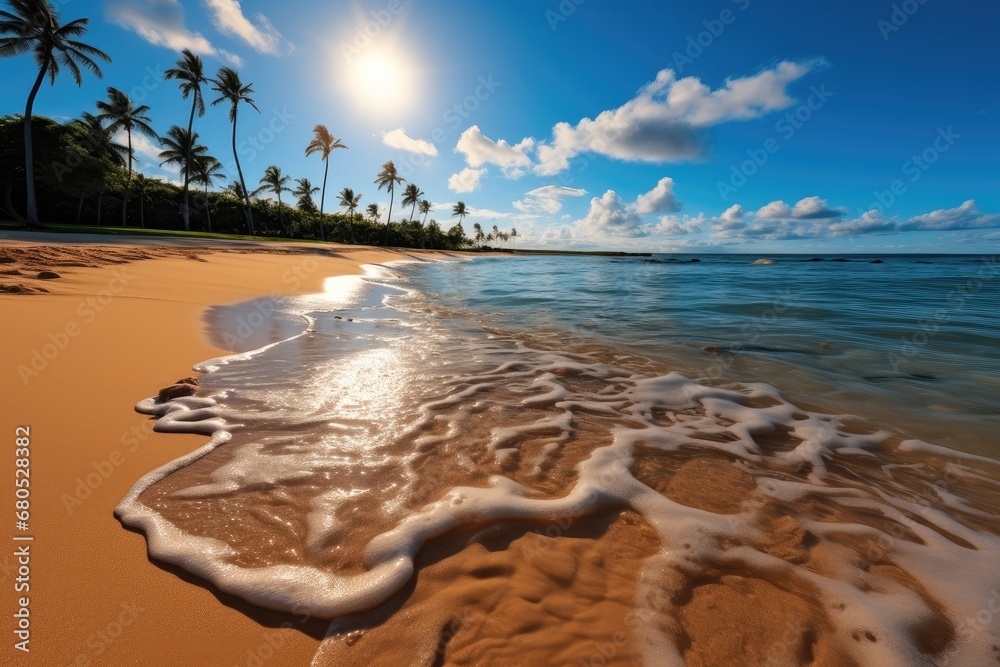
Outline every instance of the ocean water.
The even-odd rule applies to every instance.
[[[1000,629],[992,620],[1000,600],[1000,471],[996,449],[1000,283],[991,257],[842,258],[701,256],[653,257],[500,257],[370,266],[366,276],[330,279],[323,294],[216,306],[204,315],[208,336],[234,355],[198,364],[202,385],[197,396],[139,403],[161,431],[196,432],[208,438],[204,447],[142,478],[116,510],[123,523],[146,532],[151,557],[178,565],[229,593],[269,609],[330,619],[331,626],[313,665],[374,664],[722,664],[731,659],[711,618],[742,618],[730,648],[755,664],[990,664],[997,659]]]

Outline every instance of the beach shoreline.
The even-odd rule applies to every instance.
[[[32,489],[29,527],[30,543],[30,633],[30,654],[4,647],[15,664],[81,665],[142,663],[157,655],[162,664],[245,665],[279,652],[285,664],[309,664],[327,623],[268,613],[218,591],[178,569],[149,561],[144,535],[123,528],[112,511],[141,476],[200,447],[205,441],[201,436],[153,433],[151,419],[132,410],[136,402],[193,373],[192,364],[231,352],[211,345],[202,331],[205,308],[268,295],[295,295],[321,292],[326,277],[363,273],[361,265],[436,256],[430,253],[335,246],[285,245],[274,255],[265,244],[151,243],[130,241],[104,244],[108,254],[138,251],[153,258],[134,261],[122,256],[103,266],[52,266],[59,279],[13,278],[21,282],[43,286],[49,293],[0,295],[4,302],[7,375],[1,397],[5,406],[4,429],[13,445],[15,427],[30,426]],[[0,250],[4,255],[62,248],[66,257],[95,246],[64,238],[38,245],[33,241],[2,241]],[[14,479],[14,456],[0,462],[4,477]],[[18,568],[10,550],[0,563],[7,574]],[[15,601],[13,592],[6,597],[5,608]],[[92,257],[80,263],[95,265]]]

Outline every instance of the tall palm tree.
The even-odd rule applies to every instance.
[[[373,222],[377,222],[380,216],[380,211],[378,205],[375,203],[370,203],[366,209],[366,213]]]
[[[147,114],[151,110],[147,105],[135,106],[129,95],[114,87],[107,87],[108,101],[97,101],[98,119],[108,123],[108,130],[114,133],[124,130],[128,137],[128,174],[122,207],[122,226],[126,226],[127,216],[127,211],[132,179],[134,154],[132,137],[133,130],[152,139],[160,139],[150,125],[151,120]]]
[[[126,164],[127,147],[114,141],[113,132],[106,128],[99,118],[85,111],[79,119],[74,120],[73,123],[83,128],[87,134],[86,148],[94,155],[98,157],[106,157],[117,167],[124,168]],[[98,191],[97,213],[99,226],[105,188],[102,184]],[[77,217],[77,223],[79,223],[86,192],[80,195]]]
[[[477,244],[477,245],[481,246],[482,242],[485,238],[485,235],[480,224],[481,223],[474,223],[473,227],[474,229],[474,238]],[[461,222],[458,224],[461,225]]]
[[[202,59],[188,49],[183,49],[182,58],[177,61],[176,66],[165,71],[164,78],[178,80],[183,99],[192,98],[192,107],[188,127],[188,135],[193,134],[193,124],[196,112],[199,117],[205,116],[205,107],[201,87],[209,81],[204,74],[204,65]],[[194,163],[194,156],[188,153],[186,163],[188,167],[183,173],[183,216],[185,230],[190,230],[189,190],[192,174],[191,169]]]
[[[314,127],[314,137],[305,150],[306,157],[319,153],[325,165],[319,216],[320,222],[321,240],[326,241],[325,228],[323,221],[323,215],[330,154],[336,149],[340,148],[347,149],[348,147],[342,144],[340,139],[333,137],[325,125],[319,124]]]
[[[0,57],[18,56],[31,51],[39,68],[38,75],[28,97],[24,117],[24,140],[27,193],[27,221],[30,226],[39,225],[35,187],[31,120],[34,101],[44,78],[48,75],[53,86],[61,65],[68,69],[78,86],[82,85],[81,66],[101,78],[102,73],[95,59],[110,62],[111,58],[106,53],[75,39],[86,34],[89,19],[76,19],[61,26],[58,12],[48,0],[8,0],[11,11],[0,11]]]
[[[411,213],[410,220],[412,221],[414,218],[416,207],[419,203],[421,197],[425,194],[414,182],[407,185],[404,191],[404,196],[402,200],[403,205],[411,205]]]
[[[317,192],[321,189],[312,185],[308,178],[301,178],[296,180],[298,187],[294,189],[292,194],[297,197],[297,205],[300,210],[311,213],[316,211],[316,207],[312,197]]]
[[[259,182],[261,185],[254,191],[254,195],[269,191],[277,194],[279,219],[279,225],[284,229],[283,218],[281,208],[282,207],[281,196],[282,192],[288,192],[292,191],[287,186],[292,177],[284,175],[279,166],[271,165],[265,171],[264,175]]]
[[[511,233],[510,231],[510,236],[516,243],[516,239],[518,235],[516,228],[512,228]]]
[[[425,199],[420,202],[419,207],[420,212],[422,213],[424,217],[423,223],[426,227],[426,222],[428,214],[433,210],[432,206],[430,201]]]
[[[211,81],[213,90],[219,93],[220,97],[211,103],[212,107],[224,102],[230,103],[229,119],[233,126],[232,141],[232,147],[246,208],[248,227],[250,234],[254,233],[253,213],[237,151],[237,120],[240,103],[246,103],[259,113],[261,113],[251,96],[254,92],[251,84],[244,85],[236,71],[228,67],[221,67],[216,78]]]
[[[207,155],[203,155],[195,158],[192,173],[193,177],[192,182],[204,186],[207,231],[211,232],[211,224],[210,205],[208,197],[209,188],[213,185],[216,178],[223,178],[223,166],[221,162],[213,156]]]
[[[345,187],[341,192],[338,199],[341,206],[347,209],[351,217],[353,218],[362,198],[362,194],[355,195],[353,189]]]
[[[383,166],[382,170],[377,176],[375,182],[378,186],[379,191],[385,187],[390,194],[390,204],[386,224],[386,232],[384,245],[388,245],[389,236],[389,232],[394,195],[394,190],[396,185],[405,182],[405,179],[399,176],[396,167],[392,161],[387,161]]]

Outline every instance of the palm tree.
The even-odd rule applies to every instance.
[[[347,149],[348,147],[342,144],[340,139],[333,137],[325,125],[320,124],[314,127],[314,138],[307,147],[305,153],[306,157],[319,153],[325,164],[324,177],[321,195],[320,212],[319,212],[321,239],[326,241],[325,228],[323,221],[323,215],[330,154],[336,149],[340,148]]]
[[[11,11],[0,11],[0,57],[12,57],[31,51],[39,68],[38,75],[28,97],[23,121],[27,196],[27,221],[30,226],[38,226],[37,202],[35,188],[31,118],[34,102],[43,80],[47,74],[53,86],[61,65],[65,66],[70,72],[78,86],[82,85],[81,65],[101,79],[102,73],[94,58],[110,62],[111,58],[104,52],[74,39],[85,34],[89,20],[82,17],[60,26],[58,12],[48,0],[8,0]]]
[[[355,195],[353,189],[349,188],[344,188],[339,195],[339,204],[348,210],[351,217],[354,216],[362,198],[362,194]]]
[[[377,176],[375,182],[378,186],[379,191],[385,187],[390,194],[390,204],[386,224],[386,232],[384,245],[388,245],[389,233],[389,226],[391,222],[391,214],[394,196],[394,190],[396,185],[405,182],[403,178],[398,176],[397,169],[392,161],[387,161],[383,166],[382,170]]]
[[[193,173],[198,161],[207,155],[208,148],[198,143],[199,134],[192,134],[187,130],[175,125],[170,128],[165,136],[161,138],[161,146],[164,150],[160,152],[159,157],[162,161],[161,166],[167,164],[178,165],[183,173]]]
[[[511,232],[510,233],[510,237],[516,241],[516,239],[518,235],[516,228],[512,228]]]
[[[87,132],[87,143],[86,148],[93,154],[100,157],[106,157],[117,167],[124,168],[126,164],[127,147],[114,141],[113,133],[104,126],[100,119],[88,112],[84,112],[79,119],[74,120],[73,123],[82,127]],[[98,226],[100,226],[101,209],[103,202],[104,186],[102,185],[98,192],[98,202],[97,206]],[[77,216],[77,222],[79,225],[85,195],[84,191],[80,197]]]
[[[132,137],[133,130],[152,139],[160,139],[150,124],[151,120],[147,114],[150,109],[147,105],[135,106],[129,95],[114,87],[107,88],[108,101],[97,101],[98,117],[101,121],[109,123],[107,129],[114,133],[124,130],[128,137],[128,174],[122,208],[122,226],[126,226],[127,211],[133,170],[132,166],[134,155]]]
[[[433,210],[431,203],[425,199],[420,202],[419,207],[420,212],[425,216],[423,222],[426,227],[426,222],[428,214]]]
[[[282,192],[289,192],[292,190],[286,186],[292,180],[290,176],[283,175],[280,167],[272,165],[265,170],[265,174],[260,180],[261,186],[253,192],[254,196],[267,191],[273,192],[277,195],[279,219],[279,225],[284,229],[281,207],[282,207],[281,196]]]
[[[486,238],[481,226],[480,223],[474,223],[474,228],[475,232],[474,237],[477,244],[481,247],[482,241]],[[458,224],[461,225],[461,222]]]
[[[459,224],[463,222],[465,217],[468,215],[468,211],[467,207],[465,203],[460,200],[453,208],[452,217],[457,217],[461,218]],[[478,222],[477,225],[478,228]]]
[[[373,203],[368,205],[366,209],[366,213],[373,222],[377,222],[380,216],[380,211],[378,205],[375,203]]]
[[[240,103],[246,103],[259,113],[259,109],[250,95],[254,93],[251,84],[244,85],[236,71],[228,67],[221,67],[218,73],[216,79],[212,80],[212,89],[219,93],[220,97],[211,103],[212,107],[224,102],[230,102],[229,119],[233,126],[232,141],[232,147],[246,208],[248,227],[250,234],[254,234],[253,213],[237,151],[237,123],[238,111]]]
[[[411,205],[411,213],[410,220],[412,221],[415,215],[416,207],[419,203],[421,197],[425,194],[414,182],[407,185],[404,191],[404,196],[402,200],[403,205]]]
[[[193,134],[193,124],[196,112],[199,117],[205,116],[205,107],[200,85],[207,83],[208,79],[204,75],[204,67],[202,59],[186,48],[182,52],[182,58],[176,62],[176,67],[166,70],[164,77],[169,80],[174,79],[180,81],[179,86],[184,100],[192,96],[192,106],[188,128],[188,135]],[[191,169],[194,165],[194,156],[189,152],[185,164],[189,167],[183,171],[184,180],[183,189],[183,215],[185,231],[190,229],[189,186],[192,175]]]
[[[298,187],[294,190],[292,194],[297,197],[297,205],[300,210],[311,213],[316,211],[316,207],[312,197],[317,192],[321,189],[312,185],[308,178],[301,178],[296,180]]]
[[[211,231],[211,226],[210,205],[208,197],[208,189],[214,184],[214,179],[223,177],[223,166],[221,162],[212,156],[208,155],[203,155],[195,158],[192,173],[193,175],[192,182],[199,184],[204,185],[207,231]]]

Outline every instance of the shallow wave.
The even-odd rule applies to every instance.
[[[201,364],[202,388],[197,396],[139,403],[138,411],[157,417],[156,430],[210,435],[208,445],[142,478],[115,511],[124,524],[144,531],[152,557],[181,567],[263,608],[334,619],[315,665],[402,661],[411,664],[511,664],[512,660],[589,665],[596,655],[609,664],[721,664],[743,654],[753,664],[986,664],[997,659],[998,632],[992,616],[1000,609],[1000,467],[995,461],[892,436],[845,415],[800,409],[763,382],[709,386],[615,348],[485,329],[462,312],[445,312],[396,283],[392,269],[372,269],[366,279],[341,280],[325,295],[215,309],[209,314],[212,336],[237,335],[241,319],[253,330],[241,339],[266,345]]]

